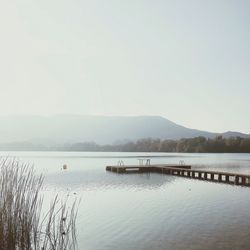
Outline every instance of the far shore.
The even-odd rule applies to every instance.
[[[250,138],[233,137],[225,138],[218,136],[213,139],[203,137],[187,138],[176,140],[167,139],[163,140],[159,139],[149,138],[140,139],[135,142],[129,141],[123,143],[107,144],[104,145],[93,142],[67,143],[62,144],[58,144],[47,146],[45,145],[27,142],[9,143],[0,143],[0,151],[31,151],[38,152],[36,151],[67,152],[126,152],[130,153],[134,152],[143,153],[250,153]]]

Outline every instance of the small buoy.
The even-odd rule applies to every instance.
[[[67,169],[67,165],[65,163],[63,166],[63,170],[66,170]]]

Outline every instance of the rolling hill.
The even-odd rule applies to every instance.
[[[212,138],[219,134],[210,132],[187,128],[177,124],[165,118],[157,116],[139,116],[135,117],[113,116],[96,116],[74,115],[35,116],[31,115],[27,116],[17,116],[0,116],[0,144],[6,143],[25,142],[48,145],[69,143],[93,141],[99,144],[105,144],[120,143],[124,141],[134,141],[143,138],[152,137],[150,138],[171,139],[189,138],[201,136]],[[250,137],[250,135],[237,132],[226,132],[222,134],[225,137],[235,136]]]

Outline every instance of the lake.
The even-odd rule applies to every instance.
[[[250,188],[189,179],[175,176],[162,175],[157,173],[133,174],[117,174],[105,171],[106,165],[115,165],[121,160],[126,164],[138,164],[137,158],[145,157],[150,158],[152,163],[171,163],[178,164],[181,160],[195,168],[206,169],[250,174],[250,154],[193,154],[171,153],[120,153],[60,152],[1,152],[0,156],[15,156],[23,162],[34,164],[36,171],[45,175],[45,198],[47,203],[56,193],[62,196],[69,196],[71,200],[76,198],[81,200],[77,222],[78,245],[80,250],[130,250],[151,249],[155,250],[168,249],[174,250],[185,249],[250,249]],[[62,170],[63,163],[68,165],[68,170]]]

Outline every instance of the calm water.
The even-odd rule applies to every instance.
[[[74,198],[82,198],[77,223],[79,249],[94,250],[101,249],[114,250],[151,249],[155,250],[170,249],[250,249],[250,188],[205,182],[177,177],[157,174],[139,174],[119,175],[105,171],[105,165],[116,164],[119,160],[123,160],[125,164],[137,164],[137,158],[144,156],[151,158],[151,163],[178,163],[182,160],[196,168],[205,168],[250,174],[250,154],[174,154],[140,153],[84,153],[46,152],[1,152],[1,155],[16,156],[23,162],[34,163],[36,170],[45,174],[46,200],[56,193]],[[60,170],[63,164],[67,164],[70,168],[66,171]]]

